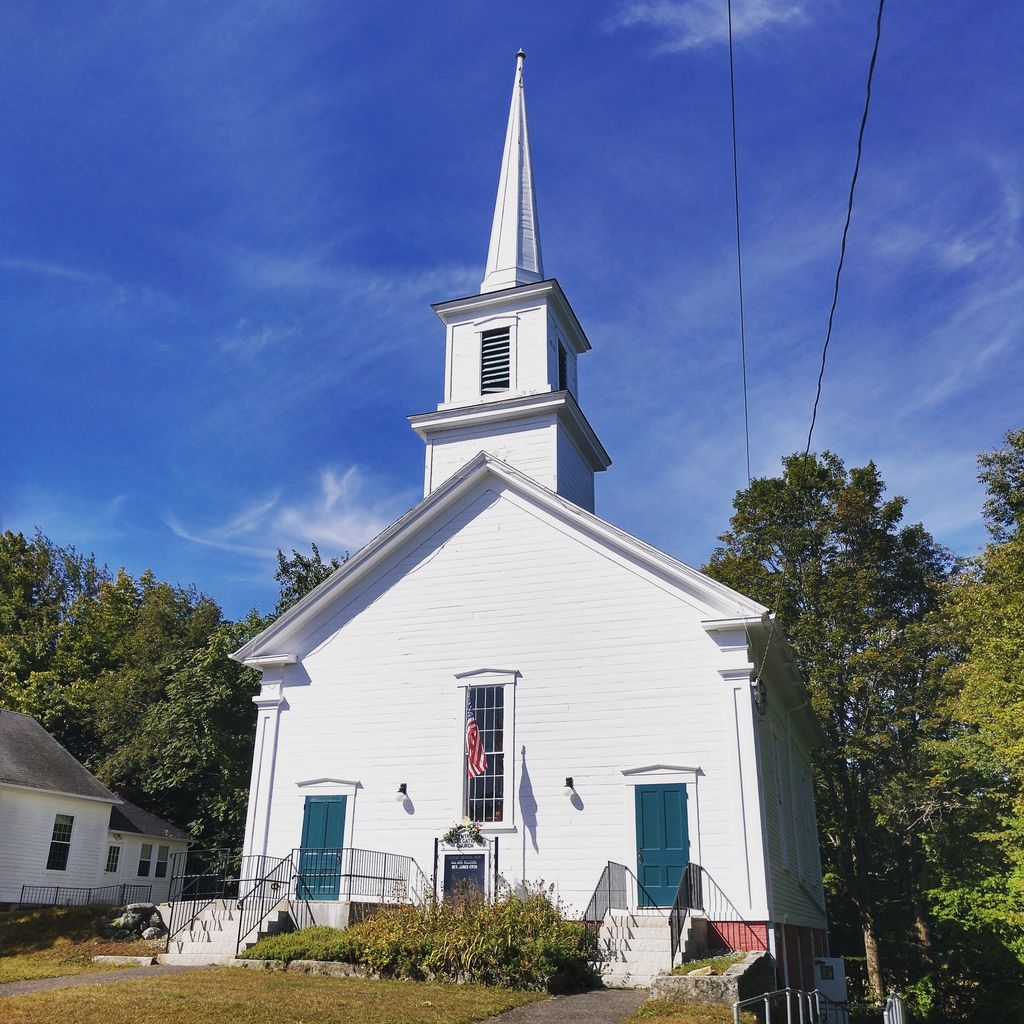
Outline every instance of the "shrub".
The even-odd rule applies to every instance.
[[[521,898],[508,893],[492,904],[467,898],[387,909],[345,930],[321,927],[265,938],[241,955],[249,958],[293,960],[298,959],[329,960],[360,964],[383,976],[472,982],[487,985],[564,992],[590,987],[597,979],[589,962],[593,947],[582,922],[568,921],[545,892],[532,892]]]

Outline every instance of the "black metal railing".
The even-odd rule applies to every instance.
[[[169,888],[170,919],[167,923],[167,949],[174,937],[192,922],[209,906],[217,900],[237,898],[243,857],[237,850],[219,848],[215,849],[198,849],[176,852],[171,859],[171,880]]]
[[[620,863],[608,861],[600,876],[594,891],[582,916],[582,920],[589,931],[596,935],[609,911],[615,909],[627,910],[637,907],[658,908],[655,898],[647,889],[632,870]]]
[[[131,903],[147,902],[151,899],[152,885],[123,883],[102,887],[22,886],[20,903],[24,905],[57,906],[76,906],[97,905],[122,906]]]
[[[603,869],[593,893],[583,914],[582,919],[588,930],[596,934],[600,929],[609,911],[613,909],[627,909],[629,904],[629,874],[626,866],[609,861]]]
[[[683,870],[669,915],[669,921],[671,948],[671,960],[673,964],[682,944],[686,920],[692,910],[704,910],[703,901],[702,868],[696,863],[688,862]]]
[[[336,900],[389,903],[420,903],[429,889],[429,883],[413,857],[405,855],[354,848],[321,849],[297,848],[291,854],[294,865],[294,895],[303,900]]]
[[[288,899],[294,874],[293,857],[289,856],[274,861],[267,859],[268,863],[261,868],[261,876],[253,885],[240,895],[237,903],[238,917],[238,931],[236,943],[236,952],[241,949],[243,943],[252,933],[257,932],[260,926],[267,917],[282,901]]]
[[[722,947],[738,948],[768,951],[767,935],[763,926],[755,927],[748,922],[706,868],[700,867],[703,911],[709,927],[709,941],[712,941],[713,929],[720,925],[733,925],[723,937]]]

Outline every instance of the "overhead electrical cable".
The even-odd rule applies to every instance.
[[[840,253],[835,276],[832,300],[828,318],[826,334],[822,349],[820,365],[804,456],[809,456],[820,401],[827,358],[839,296],[841,276],[845,260],[848,234],[851,222],[856,188],[863,151],[863,144],[870,106],[873,80],[879,49],[885,0],[879,0],[875,29],[875,37],[868,71],[864,105],[857,139],[856,156],[848,196],[846,216],[841,239]],[[767,641],[754,684],[760,683],[776,626],[777,612],[772,616]],[[775,603],[777,608],[784,587],[786,568],[784,564],[779,574],[779,584]]]
[[[746,469],[747,487],[751,480],[751,470],[746,355],[743,274],[742,262],[737,130],[732,13],[732,0],[727,1],[730,86],[735,218],[740,339]]]
[[[875,31],[875,38],[867,78],[865,101],[857,140],[856,157],[848,197],[846,217],[842,235],[840,253],[835,276],[833,295],[828,321],[827,330],[821,356],[821,361],[811,419],[804,455],[809,454],[821,395],[827,357],[839,295],[841,274],[844,266],[848,234],[853,211],[855,190],[857,184],[872,93],[872,84],[880,43],[883,13],[885,0],[879,0]]]

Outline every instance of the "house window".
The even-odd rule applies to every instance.
[[[47,870],[65,871],[67,867],[69,856],[74,817],[66,814],[56,814],[54,823],[46,866]]]
[[[150,874],[152,859],[152,844],[144,843],[141,847],[139,864],[137,873],[139,877],[148,877]]]
[[[501,685],[469,687],[467,691],[467,710],[471,704],[486,758],[486,766],[481,774],[470,777],[468,748],[464,756],[467,781],[465,815],[474,821],[486,823],[502,822],[504,818],[505,753],[504,742],[505,687]]]
[[[165,878],[167,874],[169,851],[169,846],[159,846],[158,849],[154,875],[158,878]]]
[[[108,847],[105,869],[106,873],[114,873],[118,870],[121,847],[116,845],[112,845]]]
[[[558,348],[558,390],[563,391],[568,390],[568,377],[567,354],[566,350],[563,344],[559,341]]]
[[[481,340],[481,394],[490,394],[508,391],[510,387],[510,327],[505,327],[482,332]]]

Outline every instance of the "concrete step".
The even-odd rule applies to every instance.
[[[234,950],[229,954],[201,953],[165,953],[157,955],[157,962],[166,965],[190,965],[195,966],[216,965],[228,963],[235,959]]]

